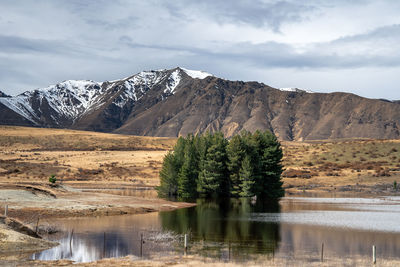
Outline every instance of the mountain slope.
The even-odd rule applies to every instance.
[[[268,129],[284,140],[305,140],[360,137],[367,138],[400,138],[400,104],[391,101],[368,99],[346,93],[332,93],[328,94],[307,92],[296,88],[275,89],[261,83],[224,80],[203,72],[187,70],[181,67],[169,70],[145,71],[121,80],[99,83],[91,81],[67,81],[47,88],[25,93],[15,97],[0,97],[0,122],[4,124],[67,128],[150,136],[176,136],[209,131],[221,131],[228,137],[243,130]]]

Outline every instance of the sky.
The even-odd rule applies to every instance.
[[[190,69],[207,71],[219,77],[231,80],[258,81],[277,88],[294,87],[317,92],[349,92],[371,98],[400,99],[400,1],[390,0],[289,0],[285,1],[263,0],[169,0],[148,0],[144,1],[126,0],[0,0],[0,91],[13,95],[71,79],[84,79],[99,81],[114,80],[129,76],[144,70],[167,69],[179,66]]]

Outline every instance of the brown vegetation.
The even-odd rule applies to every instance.
[[[391,190],[393,182],[400,179],[400,155],[399,150],[400,144],[400,140],[380,140],[358,139],[350,139],[348,140],[316,141],[308,142],[283,142],[284,158],[283,164],[286,169],[282,176],[289,192],[294,192],[298,189],[302,190],[307,189],[315,190],[316,188],[328,191],[343,190],[344,185],[352,191],[363,191],[381,193],[385,192],[396,193]]]
[[[176,138],[160,138],[140,137],[80,131],[1,126],[0,131],[0,181],[10,183],[23,182],[46,183],[50,175],[54,174],[61,183],[91,183],[95,180],[98,185],[104,182],[110,182],[141,186],[154,186],[158,184],[158,171],[161,165],[163,156],[174,145]]]
[[[129,187],[153,187],[159,184],[158,174],[165,154],[176,142],[175,138],[140,137],[80,131],[1,126],[0,131],[0,183],[47,184],[50,175],[55,174],[59,183],[75,186],[92,188]],[[343,140],[300,142],[283,142],[284,158],[283,164],[285,169],[283,174],[284,186],[292,193],[299,189],[302,191],[309,188],[332,191],[344,186],[358,187],[363,184],[370,192],[378,184],[380,189],[389,188],[395,180],[400,181],[400,140],[384,140],[351,139]]]

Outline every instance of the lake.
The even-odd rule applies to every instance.
[[[247,199],[226,199],[217,201],[197,200],[197,206],[168,212],[93,218],[81,218],[59,219],[52,222],[64,231],[59,236],[50,238],[59,242],[60,246],[32,255],[32,259],[48,260],[69,259],[79,262],[93,261],[106,257],[122,257],[128,255],[149,258],[161,255],[170,255],[183,254],[183,235],[188,234],[189,244],[188,253],[201,255],[227,261],[245,261],[260,257],[299,259],[314,261],[320,258],[322,243],[324,244],[324,257],[344,257],[348,258],[371,257],[372,245],[376,245],[378,257],[385,258],[400,258],[400,197],[364,198],[304,197],[286,197],[277,202],[251,201]],[[145,241],[141,245],[141,237]]]

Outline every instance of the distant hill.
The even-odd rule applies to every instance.
[[[201,133],[207,131],[222,131],[228,138],[244,129],[251,131],[258,129],[271,131],[283,140],[308,140],[338,138],[385,138],[396,139],[400,137],[400,104],[396,101],[369,99],[347,93],[315,93],[294,88],[277,89],[258,82],[231,81],[219,78],[204,72],[176,68],[168,70],[145,71],[121,80],[101,82],[68,80],[46,88],[29,91],[12,98],[0,92],[0,124],[45,127],[77,129],[138,135],[173,137],[190,133]]]

